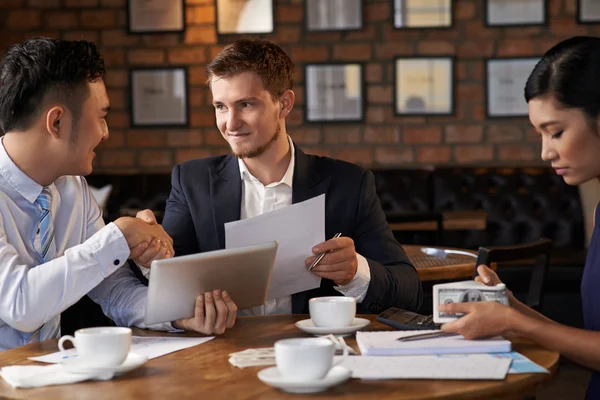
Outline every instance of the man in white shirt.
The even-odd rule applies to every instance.
[[[11,47],[0,63],[0,131],[6,133],[0,139],[0,351],[36,341],[60,337],[60,313],[86,294],[102,306],[105,313],[119,325],[143,327],[147,290],[124,264],[129,257],[146,266],[153,260],[173,255],[172,241],[160,225],[147,223],[137,218],[121,218],[105,227],[99,208],[82,176],[91,173],[95,147],[109,136],[105,118],[110,107],[103,80],[104,64],[94,44],[83,41],[73,42],[50,39],[33,39]],[[235,306],[226,293],[217,292],[198,297],[194,318],[149,327],[155,329],[187,328],[208,334],[221,332],[234,321],[217,320],[215,310]]]
[[[208,66],[208,82],[212,92],[218,129],[231,147],[232,155],[194,160],[175,166],[172,175],[172,188],[162,225],[173,238],[176,256],[225,248],[224,227],[225,222],[248,218],[326,193],[326,237],[330,238],[340,231],[343,237],[328,240],[306,251],[316,254],[323,252],[327,254],[312,272],[323,279],[320,288],[269,301],[263,306],[240,312],[255,315],[308,312],[308,298],[320,296],[344,295],[357,298],[359,312],[378,313],[391,306],[417,311],[422,299],[421,282],[414,268],[392,234],[376,194],[373,174],[355,165],[330,158],[307,155],[298,148],[287,134],[285,120],[293,108],[295,97],[293,90],[294,65],[282,49],[266,40],[238,40],[222,50]],[[307,268],[316,256],[310,256],[305,261]]]

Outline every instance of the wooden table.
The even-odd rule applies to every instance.
[[[472,278],[476,262],[476,252],[468,249],[459,249],[443,247],[412,245],[403,245],[404,250],[416,269],[422,281],[443,280],[465,278]],[[458,250],[470,253],[474,255],[474,257],[456,254],[447,254],[445,258],[428,255],[420,250],[425,247],[442,250]],[[492,265],[492,269],[495,269],[495,265]]]
[[[410,380],[362,381],[353,379],[322,394],[310,395],[288,394],[270,387],[258,380],[256,374],[262,367],[238,369],[228,363],[228,354],[249,348],[270,347],[279,339],[308,336],[295,327],[295,321],[306,318],[306,314],[262,317],[240,317],[235,327],[224,335],[204,344],[151,360],[142,367],[123,376],[106,382],[96,381],[33,389],[13,389],[0,378],[0,399],[41,399],[45,400],[96,399],[237,399],[296,399],[301,398],[320,399],[331,398],[384,400],[389,399],[480,399],[521,398],[524,393],[533,393],[538,385],[551,378],[551,374],[529,374],[509,375],[504,381]],[[19,364],[36,364],[25,357],[42,355],[57,350],[57,340],[49,340],[0,353],[0,366]],[[515,340],[513,348],[554,373],[557,367],[559,355],[533,344]],[[373,315],[363,316],[373,321],[367,330],[385,330],[389,328],[375,321]],[[134,335],[166,335],[165,333],[140,330],[135,329]],[[347,343],[357,349],[355,339],[348,339]],[[195,335],[186,332],[187,337]]]
[[[487,225],[487,212],[483,210],[475,210],[471,211],[451,211],[443,212],[443,221],[442,225],[444,230],[485,230]],[[390,223],[389,226],[394,231],[434,231],[438,229],[436,221],[424,221],[420,222],[408,222]]]

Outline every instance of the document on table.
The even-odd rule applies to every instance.
[[[371,380],[384,379],[489,379],[500,380],[504,379],[509,369],[512,360],[508,358],[498,358],[488,354],[466,354],[462,355],[432,355],[410,356],[354,356],[348,357],[340,365],[352,370],[352,378]],[[336,360],[341,358],[336,356]]]
[[[311,250],[314,245],[325,241],[325,194],[314,198],[254,217],[225,224],[226,249],[253,245],[275,240],[279,243],[270,285],[266,299],[273,299],[316,288],[320,286],[321,279],[307,270],[304,261],[306,257],[313,255]]]
[[[523,355],[517,352],[511,352],[507,353],[490,353],[491,356],[498,358],[505,358],[513,360],[512,361],[508,374],[512,374],[539,373],[549,373],[549,371],[536,363],[532,361]]]
[[[141,355],[146,355],[148,359],[152,359],[187,348],[202,344],[215,338],[213,337],[155,337],[157,336],[146,337],[132,336],[131,352]],[[62,352],[58,352],[36,357],[29,357],[30,360],[48,363],[58,363],[66,359],[77,357],[77,350],[74,348]]]

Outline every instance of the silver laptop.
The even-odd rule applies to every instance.
[[[152,262],[149,282],[146,312],[144,322],[148,325],[193,317],[197,295],[216,289],[226,290],[231,296],[239,309],[248,309],[265,303],[277,251],[278,243],[274,241],[261,244],[231,249],[220,250],[154,261]]]

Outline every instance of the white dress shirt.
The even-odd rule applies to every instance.
[[[295,151],[293,141],[288,137],[292,154],[286,173],[280,181],[265,186],[255,177],[250,173],[242,159],[238,160],[242,182],[241,219],[250,218],[285,207],[292,204],[292,190],[295,160]],[[357,253],[358,265],[357,271],[351,282],[346,285],[333,287],[339,292],[350,297],[355,297],[358,303],[362,302],[367,293],[371,276],[367,260]],[[237,315],[258,315],[291,314],[292,310],[291,295],[285,297],[269,300],[264,305],[245,310],[240,310]]]
[[[41,211],[34,203],[43,188],[15,165],[8,155],[0,137],[0,351],[16,347],[39,340],[40,327],[47,321],[63,311],[87,294],[103,308],[104,313],[121,326],[135,325],[143,328],[147,290],[127,267],[120,268],[128,258],[130,251],[124,236],[114,223],[105,226],[101,212],[90,191],[84,178],[75,176],[62,176],[49,186],[52,194],[51,213],[54,227],[57,258],[44,264],[34,245],[39,239],[39,219]],[[172,329],[171,324],[152,325],[153,329]]]

